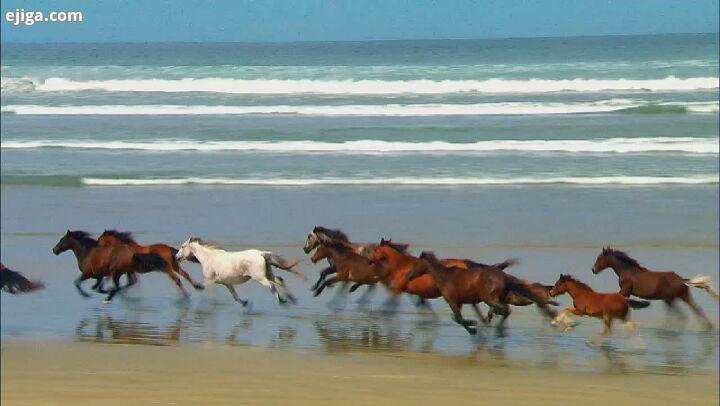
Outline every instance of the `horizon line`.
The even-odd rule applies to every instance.
[[[101,42],[83,41],[57,42],[7,41],[0,41],[0,44],[7,45],[42,45],[55,44],[60,45],[93,44],[290,44],[313,43],[349,43],[372,42],[392,42],[415,41],[464,41],[487,40],[507,40],[530,39],[558,39],[581,38],[629,37],[673,36],[690,35],[713,35],[720,36],[720,32],[669,32],[667,33],[623,34],[584,35],[564,36],[500,37],[493,37],[471,38],[466,37],[450,38],[417,38],[395,39],[368,39],[346,40],[302,40],[280,41],[105,41]]]

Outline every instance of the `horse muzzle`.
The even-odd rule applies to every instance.
[[[598,274],[600,271],[593,267],[594,268],[591,268],[592,273],[594,274]]]
[[[308,254],[312,251],[311,247],[310,249],[307,245],[303,247],[303,251],[307,254]]]
[[[58,255],[60,254],[60,250],[56,247],[53,247],[52,250],[53,254],[57,256]]]

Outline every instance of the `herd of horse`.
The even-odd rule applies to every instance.
[[[399,296],[404,293],[417,298],[417,306],[428,306],[428,300],[442,297],[451,308],[453,320],[471,334],[476,334],[478,321],[467,319],[462,315],[462,306],[471,305],[481,323],[490,324],[494,315],[500,316],[499,327],[503,326],[513,306],[535,305],[554,325],[566,331],[576,324],[569,315],[588,316],[602,319],[604,323],[603,335],[610,335],[614,319],[622,321],[631,332],[637,334],[637,327],[630,317],[630,310],[650,306],[649,300],[661,300],[672,310],[678,300],[685,302],[708,328],[712,328],[712,323],[693,299],[689,287],[702,288],[717,299],[718,293],[709,277],[684,278],[673,272],[661,272],[648,269],[624,252],[608,247],[603,248],[592,267],[594,275],[610,267],[617,274],[620,288],[619,292],[607,293],[596,292],[586,284],[569,275],[561,275],[553,286],[521,279],[506,271],[517,262],[513,258],[492,265],[462,258],[437,258],[433,252],[424,251],[418,256],[412,255],[407,244],[400,244],[383,238],[377,243],[353,243],[343,231],[317,226],[308,235],[303,249],[314,264],[325,259],[328,266],[322,270],[312,290],[315,297],[326,289],[339,283],[343,291],[353,292],[364,285],[368,288],[359,301],[366,301],[378,284],[385,286],[391,294],[389,305],[396,304]],[[189,296],[178,275],[186,280],[196,289],[203,289],[204,285],[195,281],[179,264],[183,261],[200,263],[206,285],[212,283],[224,285],[235,300],[243,306],[249,306],[250,300],[240,298],[234,286],[253,280],[270,290],[281,305],[296,303],[283,278],[274,274],[274,267],[304,278],[304,274],[297,269],[300,261],[290,261],[272,252],[259,250],[229,251],[194,237],[189,238],[177,249],[161,243],[144,246],[137,243],[130,233],[107,229],[96,239],[86,232],[68,230],[51,250],[56,256],[68,250],[75,254],[80,275],[73,283],[84,298],[90,296],[82,287],[82,282],[93,278],[92,290],[107,295],[105,302],[111,301],[116,294],[137,282],[137,274],[159,271],[167,275],[184,295]],[[0,287],[12,293],[27,292],[44,288],[42,283],[29,280],[2,265],[0,269]],[[573,305],[558,313],[553,307],[559,304],[552,298],[567,293],[572,297]],[[487,316],[483,314],[480,304],[488,306]],[[106,280],[112,281],[112,287],[105,289]],[[127,280],[124,285],[119,282],[124,274]],[[631,296],[646,300],[634,300]]]

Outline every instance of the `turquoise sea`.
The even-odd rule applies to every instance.
[[[27,296],[0,295],[3,337],[45,336],[84,341],[173,344],[191,341],[298,348],[325,351],[424,351],[532,361],[543,367],[621,372],[688,373],[717,370],[718,332],[701,333],[695,321],[668,320],[662,303],[634,313],[645,344],[638,344],[619,331],[607,347],[589,349],[585,342],[602,328],[598,320],[584,320],[575,332],[562,334],[547,326],[533,308],[516,308],[505,333],[485,328],[473,339],[451,321],[447,307],[440,299],[432,304],[438,317],[416,310],[408,299],[394,316],[381,311],[386,295],[379,291],[367,309],[331,296],[333,291],[313,299],[307,282],[295,278],[289,283],[301,304],[287,309],[278,307],[269,293],[249,283],[238,290],[256,304],[248,315],[220,288],[192,293],[190,301],[180,301],[174,286],[161,274],[142,276],[139,285],[107,306],[99,298],[81,299],[72,283],[78,273],[71,253],[55,257],[49,250],[68,228],[100,233],[105,227],[133,231],[142,244],[161,241],[177,246],[192,234],[234,249],[253,247],[272,250],[293,259],[303,259],[302,243],[314,225],[341,228],[357,241],[378,240],[384,236],[412,244],[412,250],[432,249],[442,256],[464,256],[491,263],[515,256],[521,259],[513,274],[552,285],[560,273],[571,273],[600,291],[618,290],[614,273],[591,274],[590,267],[604,244],[621,248],[650,268],[675,271],[687,277],[705,273],[718,281],[718,80],[718,36],[713,34],[530,39],[253,44],[2,44],[1,156],[2,262],[47,284],[47,290]],[[717,302],[697,289],[694,295],[718,325]],[[311,280],[321,268],[307,261],[302,265]],[[198,265],[187,264],[193,278],[202,279]]]

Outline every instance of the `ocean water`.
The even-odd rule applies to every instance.
[[[592,38],[269,44],[200,44],[4,45],[2,51],[2,183],[69,186],[100,185],[222,184],[237,185],[358,185],[367,184],[471,186],[505,184],[636,185],[718,184],[718,40],[716,35],[667,35],[657,36]]]
[[[46,291],[19,297],[0,294],[2,337],[62,337],[81,341],[174,344],[191,341],[337,351],[424,351],[529,361],[539,366],[616,372],[689,373],[718,370],[718,334],[701,332],[690,316],[684,328],[658,304],[633,313],[641,328],[642,344],[619,331],[610,345],[590,349],[585,342],[602,328],[597,320],[584,320],[575,332],[562,335],[549,327],[533,308],[516,308],[503,335],[488,327],[473,339],[451,321],[447,307],[440,299],[433,304],[437,317],[416,310],[406,298],[395,315],[382,312],[386,295],[379,290],[366,309],[328,294],[314,299],[308,289],[322,265],[302,264],[311,281],[286,278],[301,304],[283,309],[261,287],[246,283],[237,291],[255,303],[248,315],[220,287],[192,293],[190,301],[179,301],[176,289],[162,274],[143,275],[138,286],[105,306],[98,295],[86,300],[75,292],[76,264],[70,252],[56,257],[49,251],[67,228],[100,232],[107,227],[133,231],[141,243],[163,241],[176,246],[193,234],[234,249],[263,248],[300,260],[305,237],[315,224],[342,229],[357,241],[372,241],[384,236],[411,243],[415,252],[428,248],[443,256],[463,256],[489,263],[516,256],[521,263],[511,271],[521,277],[552,284],[560,273],[572,273],[601,291],[617,291],[617,279],[611,272],[593,276],[589,269],[604,244],[623,248],[649,268],[673,270],[687,277],[706,273],[718,281],[718,77],[718,40],[716,35],[667,35],[638,37],[268,44],[2,44],[1,153],[2,263],[47,283]],[[697,289],[694,296],[718,325],[717,302]],[[198,265],[184,265],[196,279],[202,279]]]

